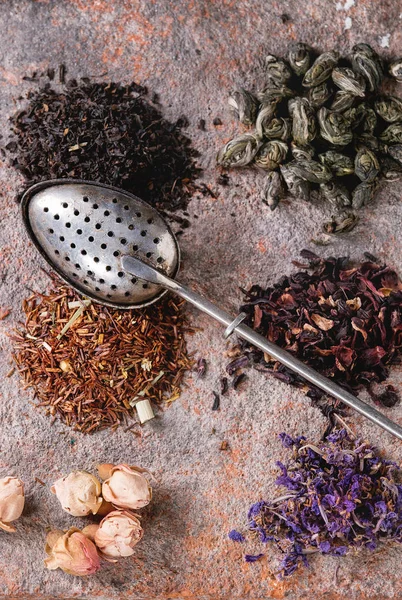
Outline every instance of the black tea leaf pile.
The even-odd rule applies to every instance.
[[[11,164],[22,173],[27,182],[32,183],[53,178],[74,178],[100,182],[122,188],[135,194],[159,209],[167,212],[185,208],[195,188],[193,182],[199,172],[194,161],[196,153],[182,129],[187,123],[185,119],[179,119],[175,124],[165,120],[156,104],[148,99],[146,88],[134,83],[127,85],[109,82],[93,83],[85,79],[78,82],[72,79],[64,85],[61,91],[54,89],[50,83],[28,93],[26,106],[11,118],[14,137],[5,148],[12,154]]]

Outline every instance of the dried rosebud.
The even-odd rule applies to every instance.
[[[14,532],[15,528],[8,524],[17,519],[21,516],[24,506],[25,499],[24,494],[24,485],[22,481],[15,477],[8,476],[0,479],[0,528],[8,532]]]
[[[138,509],[144,507],[151,501],[152,495],[152,489],[144,473],[150,473],[146,470],[135,466],[131,467],[125,464],[120,464],[112,467],[110,477],[105,480],[102,485],[102,495],[105,500],[120,508],[133,509]]]
[[[77,471],[70,474],[66,477],[61,478],[55,482],[51,489],[52,493],[56,495],[64,510],[74,516],[84,516],[97,513],[102,504],[101,491],[101,485],[98,479],[93,475],[84,471]]]
[[[59,568],[68,574],[78,576],[86,576],[96,573],[100,567],[100,561],[95,544],[79,530],[73,526],[65,533],[59,530],[52,531],[48,534],[45,550],[49,557],[44,561],[49,570],[54,570]]]
[[[94,535],[94,540],[96,545],[101,552],[104,558],[113,562],[119,558],[132,555],[134,552],[133,547],[142,539],[143,531],[140,522],[136,515],[124,510],[115,510],[107,515],[100,523]]]

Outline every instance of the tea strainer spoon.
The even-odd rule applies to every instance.
[[[44,182],[34,185],[26,191],[22,199],[23,220],[29,235],[36,247],[55,272],[67,283],[81,294],[101,304],[123,309],[140,308],[155,302],[168,290],[177,294],[225,326],[225,338],[234,333],[260,349],[325,392],[349,406],[396,437],[402,440],[402,427],[338,385],[320,374],[242,323],[246,316],[243,312],[235,318],[192,290],[185,287],[174,279],[179,269],[180,253],[177,241],[169,226],[156,210],[134,195],[113,187],[91,182],[64,179]],[[152,418],[150,406],[147,400],[141,400],[136,406],[143,419]]]

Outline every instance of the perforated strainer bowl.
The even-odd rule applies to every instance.
[[[39,251],[63,280],[77,288],[83,295],[107,305],[119,308],[139,308],[153,303],[166,293],[165,289],[158,285],[141,281],[121,269],[120,258],[122,254],[136,256],[159,268],[173,279],[179,270],[180,252],[176,239],[169,226],[156,210],[134,195],[113,187],[90,182],[64,179],[36,184],[27,190],[22,199],[22,211],[24,222],[31,239]]]

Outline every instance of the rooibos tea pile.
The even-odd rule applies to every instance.
[[[396,402],[397,396],[391,387],[377,396],[371,386],[388,378],[388,367],[401,352],[402,338],[402,286],[395,271],[370,256],[361,264],[353,266],[346,257],[322,259],[307,250],[301,254],[306,260],[306,264],[294,263],[309,270],[282,277],[277,283],[266,289],[254,284],[246,294],[246,302],[240,309],[248,315],[245,322],[270,341],[287,350],[307,364],[353,393],[366,386],[377,401],[389,407]],[[305,381],[269,356],[243,341],[239,341],[241,352],[227,367],[228,374],[252,364],[286,382],[302,386],[308,385]],[[322,398],[323,392],[311,387],[308,395],[315,399]]]
[[[315,553],[343,556],[351,551],[362,549],[375,550],[381,542],[391,540],[402,543],[402,486],[399,482],[402,471],[395,463],[382,458],[376,449],[364,441],[352,439],[343,428],[331,434],[325,442],[311,443],[302,436],[293,439],[285,433],[280,434],[283,445],[292,451],[292,458],[287,465],[276,462],[282,473],[275,482],[285,490],[277,498],[270,501],[260,501],[251,506],[248,515],[248,527],[252,535],[263,543],[274,542],[284,555],[280,569],[280,576],[291,576],[302,562],[308,564],[307,557]],[[229,535],[230,540],[242,543],[246,538],[234,529]],[[254,562],[264,555],[245,555],[246,562]]]
[[[76,292],[58,281],[54,281],[53,289],[47,294],[35,293],[22,304],[27,320],[13,336],[14,346],[14,359],[26,385],[34,390],[39,406],[45,409],[46,413],[59,418],[79,431],[88,433],[107,426],[115,426],[132,414],[136,401],[147,398],[158,403],[172,401],[179,396],[184,372],[192,367],[192,363],[187,354],[184,337],[185,325],[180,308],[173,300],[165,299],[145,309],[120,311],[82,300]]]
[[[38,90],[29,92],[27,106],[11,118],[14,138],[6,147],[13,154],[12,165],[21,171],[25,179],[31,183],[54,178],[73,178],[100,182],[122,188],[133,193],[165,212],[185,208],[194,190],[193,181],[199,172],[194,162],[195,152],[191,147],[189,138],[182,133],[180,120],[176,123],[170,123],[163,118],[159,108],[148,100],[146,88],[134,83],[125,86],[114,83],[93,83],[70,80],[61,91],[57,91],[48,84]]]
[[[308,45],[300,43],[290,45],[287,61],[268,54],[265,61],[265,86],[254,94],[242,88],[231,93],[229,107],[241,123],[254,129],[231,140],[218,152],[217,163],[225,168],[255,166],[267,172],[261,198],[274,210],[287,193],[300,199],[308,200],[312,189],[318,189],[322,196],[339,214],[339,218],[324,227],[327,232],[336,233],[352,229],[358,220],[352,211],[370,202],[381,178],[387,181],[394,181],[402,177],[402,99],[388,95],[381,95],[379,89],[384,76],[384,62],[367,43],[353,46],[350,56],[343,58],[335,51],[325,52],[317,57]],[[402,70],[400,60],[390,64],[389,73],[399,81]]]

